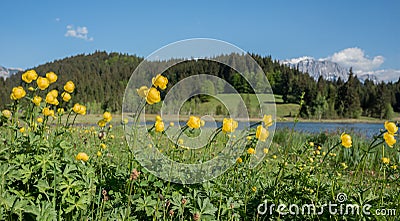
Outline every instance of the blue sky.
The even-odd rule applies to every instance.
[[[0,39],[0,65],[7,67],[31,68],[40,64],[80,53],[91,53],[97,50],[135,54],[145,57],[162,46],[182,39],[201,37],[223,40],[233,44],[246,51],[271,56],[275,59],[285,59],[309,56],[320,59],[329,59],[345,65],[351,65],[368,72],[386,69],[400,70],[400,1],[277,1],[165,1],[36,1],[6,0],[1,2],[0,23],[1,30]]]

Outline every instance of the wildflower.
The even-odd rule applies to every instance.
[[[234,132],[235,130],[238,126],[238,122],[236,121],[231,118],[227,119],[228,118],[224,118],[223,121],[222,131],[225,133]]]
[[[75,88],[75,86],[73,82],[72,81],[68,81],[64,86],[65,87],[63,87],[65,91],[69,93],[73,93],[73,92]]]
[[[245,138],[249,141],[252,140],[252,136],[248,136]]]
[[[309,145],[312,147],[314,147],[314,142],[309,142]]]
[[[278,157],[275,155],[273,155],[272,158],[275,159]]]
[[[255,152],[256,152],[254,148],[248,148],[247,153],[250,154],[255,154]]]
[[[169,125],[170,127],[174,127],[174,122],[170,122]]]
[[[341,138],[342,144],[345,148],[349,148],[353,145],[352,144],[351,136],[345,133],[342,133]]]
[[[253,193],[254,191],[255,193],[257,189],[254,185],[252,188]]]
[[[387,133],[394,135],[398,130],[398,128],[395,123],[386,121],[384,124],[385,129],[389,132]]]
[[[394,170],[398,169],[397,168],[397,165],[392,165],[390,168]]]
[[[114,139],[116,137],[114,135],[110,135],[110,139]]]
[[[200,126],[203,127],[205,125],[205,121],[204,120],[200,120]]]
[[[77,154],[75,158],[75,159],[79,161],[80,160],[85,161],[83,162],[87,162],[89,160],[89,156],[85,153],[83,152],[81,152]]]
[[[269,135],[269,133],[267,129],[266,129],[261,125],[260,124],[257,128],[256,133],[256,138],[257,138],[261,141],[265,142]]]
[[[1,115],[8,119],[10,118],[12,114],[11,111],[10,111],[6,109],[1,112],[3,114]]]
[[[137,171],[136,167],[135,170],[134,168],[130,176],[130,180],[137,180],[141,172]]]
[[[47,78],[39,77],[36,82],[38,86],[39,89],[43,90],[47,89],[50,84],[49,80]]]
[[[162,120],[161,116],[157,115],[155,119],[157,123],[157,121],[162,121]]]
[[[182,197],[181,203],[184,205],[187,203],[187,199],[183,198]]]
[[[58,114],[60,115],[64,114],[64,108],[58,108],[57,111]]]
[[[342,162],[341,165],[343,168],[343,169],[347,169],[348,167],[345,162]]]
[[[264,154],[268,154],[269,150],[268,148],[264,148],[263,150]]]
[[[40,104],[42,100],[43,99],[39,96],[34,96],[34,99],[33,97],[32,101],[36,106],[40,106]]]
[[[178,144],[183,145],[184,141],[183,139],[178,139]]]
[[[169,212],[169,216],[171,216],[171,218],[174,214],[174,210],[171,209]]]
[[[23,127],[22,127],[18,130],[22,133],[26,132],[25,131],[25,128]]]
[[[59,103],[57,99],[58,93],[57,91],[53,90],[46,95],[46,100],[45,98],[46,103],[56,105],[56,107]]]
[[[46,77],[48,80],[50,84],[51,84],[57,81],[58,77],[54,72],[48,72],[47,74],[46,72]]]
[[[37,117],[37,122],[39,123],[43,123],[43,118],[39,117],[38,119]]]
[[[309,160],[312,164],[314,161],[314,159],[310,157]]]
[[[99,120],[97,124],[98,124],[99,127],[105,127],[107,122],[103,119]]]
[[[160,74],[159,74],[154,78],[152,78],[152,83],[155,87],[159,87],[160,89],[165,90],[167,86],[168,82],[168,79]]]
[[[390,159],[386,157],[382,157],[381,159],[382,163],[387,164],[391,163],[390,162]]]
[[[241,159],[240,157],[236,159],[236,162],[240,164],[241,163],[243,162],[242,157]]]
[[[30,91],[34,91],[36,90],[32,87],[29,87],[28,90]]]
[[[158,132],[163,132],[164,130],[164,122],[162,121],[156,121],[155,124],[155,131]]]
[[[61,95],[61,96],[63,100],[63,101],[68,102],[70,101],[71,97],[71,95],[69,93],[65,92],[64,91]]]
[[[104,112],[103,117],[103,118],[106,122],[110,122],[112,120],[112,116],[110,112]]]
[[[396,142],[396,138],[395,140],[394,135],[388,132],[385,132],[383,136],[383,137],[385,141],[389,147],[393,147],[393,146]]]
[[[146,96],[146,99],[147,103],[151,105],[157,103],[161,101],[160,93],[156,88],[152,87],[151,87],[148,92]]]
[[[272,115],[264,115],[263,120],[265,127],[267,127],[272,126],[273,122],[272,117]]]
[[[107,147],[107,145],[103,143],[102,144],[101,142],[100,147],[105,150]]]
[[[22,80],[27,83],[31,83],[32,81],[37,79],[38,76],[35,70],[30,70],[26,71],[23,75],[22,73]]]
[[[127,118],[124,118],[122,122],[123,125],[127,125],[129,121]]]
[[[136,89],[137,92],[139,96],[145,98],[147,96],[149,89],[147,86],[142,86],[138,89]]]
[[[73,107],[73,111],[78,114],[85,115],[86,113],[86,107],[83,105],[78,104],[80,103],[76,103]]]
[[[329,153],[330,156],[335,157],[336,155],[336,153]]]
[[[43,108],[42,112],[44,116],[50,116],[54,117],[54,110],[50,110],[48,107],[44,107],[46,108]]]
[[[318,150],[321,150],[322,148],[319,144],[317,147]]]
[[[25,97],[26,93],[24,89],[20,86],[16,87],[15,86],[12,90],[12,92],[10,96],[11,99],[14,100],[18,100],[24,97]]]
[[[315,153],[316,155],[320,155],[320,151],[318,150],[316,150]]]
[[[188,119],[187,126],[188,126],[193,129],[195,129],[200,128],[201,124],[201,122],[199,121],[201,121],[199,117],[191,116],[190,115],[189,121]]]

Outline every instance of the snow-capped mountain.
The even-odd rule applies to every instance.
[[[316,81],[321,76],[327,80],[335,81],[340,78],[346,81],[348,78],[348,74],[349,70],[341,66],[337,63],[328,60],[320,59],[315,59],[312,57],[308,57],[307,56],[303,57],[284,60],[280,63],[287,65],[292,68],[296,68],[300,71],[309,73]],[[362,74],[364,73],[355,73],[360,80],[364,82],[367,78],[376,82],[379,81],[375,75],[368,73]]]
[[[23,71],[23,69],[19,68],[6,68],[2,66],[0,66],[0,77],[5,78],[11,77],[10,76],[15,74],[20,71]]]

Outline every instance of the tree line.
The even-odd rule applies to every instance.
[[[335,81],[329,81],[320,77],[317,81],[308,74],[286,66],[268,56],[263,56],[255,54],[249,54],[258,63],[266,75],[274,93],[282,96],[284,103],[300,103],[301,96],[304,91],[303,103],[300,114],[304,118],[357,118],[361,116],[366,116],[378,118],[391,118],[394,112],[400,112],[400,80],[396,82],[374,82],[368,79],[362,82],[349,70],[348,79],[339,79]],[[86,105],[91,112],[98,113],[105,111],[120,112],[125,88],[133,72],[144,58],[138,56],[118,53],[109,53],[102,51],[97,51],[91,54],[81,54],[47,63],[33,68],[42,76],[47,72],[52,71],[58,74],[59,78],[55,85],[57,89],[62,90],[62,86],[68,79],[76,82],[76,91],[73,97],[73,102],[78,102]],[[168,77],[171,85],[189,76],[197,74],[211,74],[223,78],[233,86],[239,93],[254,93],[253,89],[244,78],[231,68],[219,63],[206,60],[198,60],[190,62],[185,62],[167,69],[164,74]],[[22,84],[20,72],[6,79],[0,78],[0,97],[1,101],[0,108],[5,108],[11,101],[9,97],[13,87]],[[266,85],[260,73],[247,73],[247,76],[257,79],[257,93]],[[200,101],[205,102],[206,98],[200,97]],[[237,63],[244,62],[238,58]]]

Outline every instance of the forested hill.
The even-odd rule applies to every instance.
[[[316,81],[306,73],[301,72],[295,69],[291,69],[268,56],[263,56],[251,54],[265,72],[275,94],[281,94],[285,103],[299,103],[301,94],[305,91],[304,103],[301,113],[303,117],[332,118],[344,117],[349,118],[356,118],[362,115],[383,118],[391,117],[393,111],[400,111],[400,82],[375,84],[368,80],[362,82],[349,71],[349,78],[335,81],[328,81],[321,78]],[[76,91],[73,96],[73,102],[79,102],[88,106],[88,110],[99,112],[106,110],[117,112],[121,111],[123,94],[130,77],[143,58],[137,56],[117,53],[110,53],[97,51],[92,54],[82,54],[47,63],[34,68],[41,76],[47,72],[52,71],[58,74],[59,78],[55,85],[60,91],[66,81],[71,80],[76,83]],[[169,69],[166,74],[172,84],[191,74],[214,74],[228,81],[241,93],[248,93],[252,92],[246,81],[231,69],[215,62],[201,60],[197,62],[189,62],[184,65],[178,65]],[[0,108],[4,108],[11,101],[9,97],[12,87],[22,84],[21,72],[5,80],[0,77],[0,97],[1,101]]]

